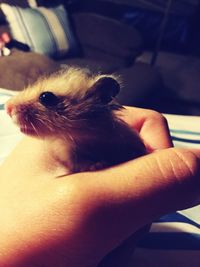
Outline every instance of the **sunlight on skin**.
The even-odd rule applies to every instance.
[[[191,206],[200,203],[200,181],[199,177],[200,165],[199,161],[200,151],[170,148],[171,142],[165,120],[155,112],[132,108],[125,112],[124,119],[137,128],[145,142],[154,151],[159,151],[111,168],[95,172],[81,173],[56,178],[59,166],[53,167],[55,163],[50,155],[45,152],[40,142],[31,138],[24,138],[0,168],[0,210],[1,214],[0,233],[1,238],[0,247],[0,266],[9,267],[36,267],[40,266],[47,267],[94,267],[110,251],[133,233],[156,218],[166,213]]]

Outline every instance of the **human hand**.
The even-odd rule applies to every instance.
[[[149,151],[155,152],[148,155],[106,170],[96,172],[82,173],[71,175],[57,179],[50,174],[40,173],[37,168],[37,162],[28,163],[23,152],[23,142],[10,158],[10,162],[16,161],[17,153],[22,156],[17,158],[16,170],[10,163],[5,163],[0,170],[0,234],[1,238],[0,245],[0,266],[9,267],[34,267],[38,266],[47,267],[62,267],[66,266],[75,267],[94,267],[105,255],[133,233],[156,218],[164,214],[200,203],[200,192],[199,163],[200,151],[169,148],[171,144],[165,120],[156,113],[140,109],[128,108],[123,115],[124,119],[136,128],[140,133]],[[29,174],[31,164],[33,169]]]

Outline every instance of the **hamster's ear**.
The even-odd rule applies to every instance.
[[[90,96],[94,96],[99,97],[102,102],[102,103],[106,104],[113,100],[114,97],[118,94],[120,90],[120,86],[118,82],[113,78],[108,76],[107,78],[106,76],[98,79],[90,89]]]

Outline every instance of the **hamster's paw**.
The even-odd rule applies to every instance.
[[[98,162],[90,166],[89,171],[95,171],[103,169],[107,167],[107,164],[104,162]]]

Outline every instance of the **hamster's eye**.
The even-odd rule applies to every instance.
[[[51,92],[44,92],[39,96],[39,100],[42,105],[48,108],[48,107],[52,107],[57,105],[59,101],[58,97]]]

